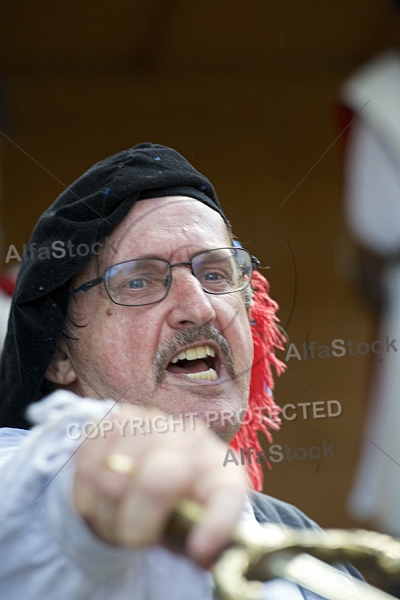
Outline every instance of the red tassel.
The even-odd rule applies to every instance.
[[[14,279],[7,274],[3,273],[0,273],[0,289],[4,294],[8,296],[12,296],[14,291],[15,285],[15,279]]]
[[[281,423],[279,415],[281,408],[276,405],[273,396],[273,389],[274,385],[271,366],[273,366],[277,375],[281,374],[286,367],[275,355],[275,349],[284,349],[285,338],[276,325],[280,321],[276,315],[278,308],[277,303],[270,298],[269,293],[270,286],[267,280],[258,272],[253,271],[252,284],[254,292],[253,299],[253,304],[251,309],[254,356],[251,376],[249,401],[244,423],[230,444],[231,448],[239,452],[242,447],[246,453],[246,448],[253,447],[256,453],[263,451],[257,435],[258,431],[264,432],[269,444],[273,442],[271,430],[279,430]],[[246,466],[254,489],[258,491],[262,491],[263,477],[262,465],[253,460],[251,464]],[[267,461],[268,469],[272,465]]]

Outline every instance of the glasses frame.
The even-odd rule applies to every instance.
[[[205,290],[203,286],[203,291],[212,295],[224,295],[243,291],[251,282],[251,276],[254,270],[258,270],[260,263],[259,259],[253,255],[246,249],[238,247],[222,247],[199,252],[191,257],[190,261],[175,263],[171,263],[165,259],[157,258],[139,258],[131,259],[117,263],[108,267],[102,276],[86,282],[69,292],[69,297],[75,296],[78,292],[86,292],[99,284],[104,283],[107,294],[113,303],[120,306],[129,306],[134,307],[151,305],[160,302],[165,299],[169,292],[172,282],[172,268],[178,266],[186,266],[190,267],[193,276],[199,281],[193,271],[193,266],[192,261],[201,254],[219,250],[233,250],[236,252],[245,252],[250,258],[251,271],[249,280],[243,286],[236,290],[229,292],[212,292]],[[163,262],[169,265],[169,281],[164,296],[158,300],[140,304],[125,304],[117,302],[112,298],[106,282],[107,278],[107,272],[111,269],[119,265],[134,261],[135,260],[155,260]]]

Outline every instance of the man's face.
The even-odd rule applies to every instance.
[[[220,418],[210,425],[227,441],[231,439],[238,428],[237,418],[243,418],[248,396],[253,350],[249,321],[242,292],[223,295],[212,295],[205,292],[187,266],[177,266],[172,269],[172,283],[168,294],[164,300],[155,304],[143,306],[120,306],[111,302],[103,284],[72,298],[69,308],[69,315],[73,323],[76,340],[69,343],[67,351],[75,376],[69,388],[80,395],[104,399],[123,400],[148,407],[157,406],[167,413],[204,415],[225,410],[234,418],[235,426],[226,421],[222,428]],[[218,213],[197,200],[185,197],[153,198],[138,202],[109,238],[109,246],[113,242],[119,252],[100,255],[100,275],[111,265],[131,259],[145,257],[161,258],[173,263],[187,262],[194,255],[202,251],[231,245],[226,226]],[[74,280],[74,287],[98,276],[94,261]],[[179,353],[190,348],[198,349],[200,358],[189,360],[194,354],[186,354],[186,360],[175,362]],[[215,381],[204,380],[201,374],[211,366],[218,373]],[[200,357],[211,348],[216,357]],[[199,380],[189,376],[192,372],[200,373]]]

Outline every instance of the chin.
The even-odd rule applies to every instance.
[[[236,434],[239,430],[242,424],[238,423],[234,426],[231,425],[223,427],[211,427],[215,434],[223,441],[228,444],[232,441]]]
[[[182,382],[177,383],[164,380],[149,400],[148,406],[156,406],[164,412],[175,416],[175,418],[186,415],[189,422],[188,428],[194,428],[196,423],[200,420],[210,429],[214,431],[219,438],[228,443],[232,440],[240,428],[245,416],[247,405],[247,389],[232,380],[221,384],[207,385]]]
[[[215,404],[211,405],[204,411],[204,405],[202,411],[199,411],[199,418],[203,421],[207,428],[211,429],[219,438],[228,443],[232,440],[241,427],[241,420],[245,419],[246,406],[240,405],[240,407],[235,406],[225,401],[222,406]]]

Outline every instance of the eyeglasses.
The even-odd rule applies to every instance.
[[[111,266],[105,272],[103,276],[84,283],[70,292],[68,296],[73,296],[80,292],[86,292],[97,285],[103,282],[110,299],[116,304],[126,306],[142,306],[156,303],[162,301],[167,295],[171,286],[173,267],[184,266],[190,267],[192,273],[200,282],[204,291],[210,294],[219,295],[237,292],[246,288],[251,281],[252,273],[261,263],[245,249],[229,247],[203,251],[193,256],[190,261],[172,264],[163,259],[155,258],[144,258],[125,261]]]

